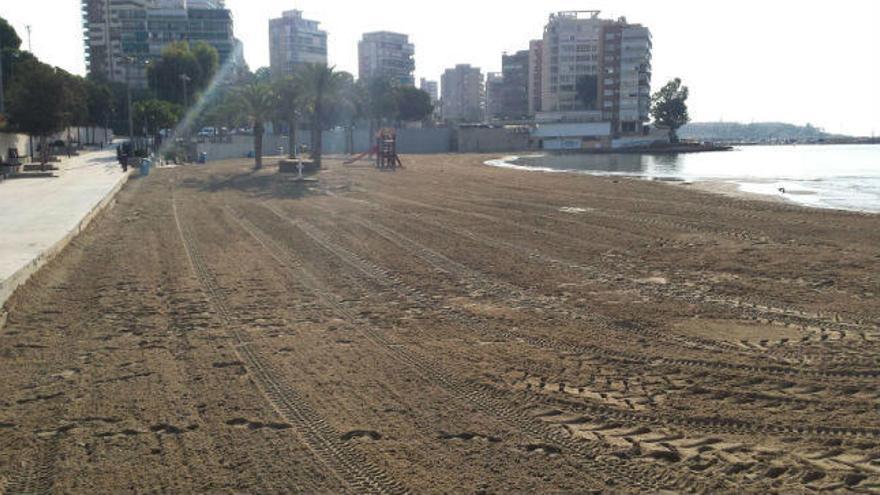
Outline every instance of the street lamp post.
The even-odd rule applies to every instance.
[[[130,68],[133,61],[132,57],[125,57],[123,60],[125,64],[127,99],[127,107],[129,144],[132,154],[134,150],[134,132],[132,106],[132,98],[130,76]]]
[[[187,85],[192,79],[186,74],[181,74],[180,77],[183,86],[183,90],[184,115],[186,114],[188,106],[188,98]],[[184,116],[183,125],[184,123],[183,134],[185,139],[186,153],[189,158],[189,156],[191,141],[188,134],[188,130],[186,124],[186,120]]]
[[[180,77],[183,87],[183,96],[184,110],[186,111],[188,104],[188,96],[187,85],[192,79],[186,74],[181,74]]]

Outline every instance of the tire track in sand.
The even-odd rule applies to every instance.
[[[830,438],[880,438],[880,429],[874,428],[844,427],[825,425],[819,427],[715,418],[670,418],[625,411],[611,407],[597,406],[605,409],[608,414],[626,416],[629,420],[655,423],[667,421],[688,428],[698,428],[715,433],[741,434],[745,433],[786,435],[794,433],[808,436]],[[548,338],[535,337],[512,331],[494,331],[486,327],[485,322],[465,312],[452,309],[468,328],[474,328],[487,338],[522,342],[533,347],[555,351],[566,354],[588,355],[604,361],[638,363],[647,366],[658,364],[653,358],[642,358],[632,353],[623,353],[602,347],[579,345]],[[338,258],[381,286],[396,292],[402,298],[409,299],[427,307],[435,307],[438,303],[417,289],[408,286],[399,278],[388,275],[387,271],[352,252],[336,244],[324,235],[313,228],[308,233],[309,224],[297,221],[267,205],[268,209],[281,219],[298,227],[310,238],[320,237],[318,243],[334,253]],[[455,270],[457,263],[422,246],[420,247],[436,255],[437,269]],[[357,222],[357,217],[347,216],[349,220]],[[621,354],[608,360],[609,354]],[[794,403],[801,404],[805,402],[792,399]],[[786,398],[774,398],[783,402]],[[420,245],[412,241],[414,247]],[[394,233],[388,229],[387,234]],[[665,361],[659,364],[669,364]]]
[[[245,333],[239,330],[235,315],[229,311],[224,301],[224,297],[200,252],[191,231],[181,221],[176,202],[172,196],[172,204],[175,222],[189,261],[208,298],[238,344],[235,351],[239,359],[244,362],[254,382],[279,415],[293,425],[311,452],[337,477],[355,493],[387,494],[406,493],[406,489],[367,459],[362,453],[341,440],[341,436],[306,402],[300,394],[278,378],[279,373],[267,361],[263,359]]]
[[[535,418],[527,412],[510,405],[508,396],[489,387],[459,378],[439,364],[387,338],[379,331],[369,325],[364,325],[356,314],[347,308],[314,277],[294,254],[280,246],[263,231],[230,207],[226,207],[229,213],[296,281],[309,287],[323,303],[334,310],[339,315],[356,326],[368,340],[387,351],[389,355],[413,370],[424,379],[444,389],[457,399],[475,406],[481,411],[548,443],[558,445],[585,460],[590,469],[605,475],[596,479],[600,482],[612,481],[615,485],[628,484],[633,488],[643,491],[653,491],[663,489],[692,490],[701,484],[688,474],[648,465],[634,465],[611,455],[600,445],[572,438],[559,429]],[[290,223],[319,246],[349,264],[346,253],[329,241],[313,226],[290,219],[268,205],[264,205],[267,209],[286,222]],[[289,266],[297,267],[295,273]]]

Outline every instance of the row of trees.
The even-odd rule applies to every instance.
[[[209,85],[218,71],[219,57],[216,49],[206,43],[197,43],[191,47],[186,41],[169,44],[159,59],[145,63],[135,60],[127,60],[126,74],[133,76],[136,68],[146,68],[148,87],[144,89],[131,89],[126,82],[107,82],[101,75],[93,74],[85,79],[41,62],[29,52],[21,50],[22,40],[5,19],[0,18],[0,57],[6,114],[0,115],[0,130],[25,133],[38,138],[43,164],[48,160],[49,144],[46,139],[70,127],[111,127],[116,134],[128,134],[129,111],[128,94],[130,90],[133,103],[131,108],[134,136],[153,136],[158,143],[162,129],[174,128],[184,115],[186,104],[196,100]],[[97,136],[85,136],[89,142],[96,143]]]
[[[367,123],[371,136],[377,127],[424,120],[432,114],[433,108],[428,94],[415,88],[396,86],[382,78],[355,80],[351,74],[323,64],[305,64],[297,69],[294,76],[272,75],[269,69],[263,68],[219,89],[217,94],[210,96],[206,111],[198,120],[205,126],[235,128],[246,125],[254,130],[255,168],[262,167],[262,140],[266,122],[272,122],[275,129],[287,129],[290,156],[294,156],[297,130],[304,124],[310,131],[310,146],[313,159],[321,165],[322,130],[343,127],[348,130],[349,149],[353,149],[353,130],[358,124]]]
[[[107,125],[113,110],[113,98],[111,89],[108,85],[74,75],[41,62],[29,52],[21,50],[21,38],[5,19],[0,18],[0,40],[6,115],[0,115],[0,129],[26,133],[39,138],[42,164],[48,160],[48,137],[72,126],[94,127]]]
[[[152,136],[154,149],[159,149],[162,142],[162,131],[175,128],[184,117],[192,103],[198,101],[212,83],[219,70],[220,61],[218,52],[215,48],[203,42],[192,45],[185,41],[170,43],[165,47],[159,59],[149,61],[145,64],[148,90],[135,95],[132,112],[137,134],[145,136]]]
[[[397,86],[382,78],[356,80],[352,75],[321,64],[305,65],[297,69],[295,76],[274,75],[266,67],[252,73],[246,69],[224,73],[222,81],[214,85],[220,63],[217,51],[207,44],[169,43],[160,58],[140,66],[141,61],[128,60],[127,72],[139,67],[146,67],[147,89],[131,89],[127,84],[102,81],[99,76],[80,77],[40,62],[32,54],[20,50],[21,40],[9,24],[0,17],[0,39],[7,114],[0,117],[0,129],[27,133],[39,138],[44,162],[48,151],[47,138],[70,126],[109,126],[118,134],[128,134],[128,121],[133,120],[135,136],[153,136],[158,147],[162,130],[175,128],[186,114],[191,103],[201,100],[201,114],[195,116],[191,125],[233,129],[245,126],[253,128],[257,168],[262,165],[262,138],[267,121],[276,129],[287,129],[292,155],[298,129],[306,126],[310,131],[312,156],[320,165],[323,130],[339,127],[348,129],[349,144],[353,149],[353,129],[358,125],[368,124],[371,136],[377,127],[425,120],[433,113],[429,94],[415,88]],[[129,91],[133,102],[130,118],[128,103]]]

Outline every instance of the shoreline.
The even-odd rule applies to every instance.
[[[686,186],[698,191],[721,195],[734,198],[769,202],[779,204],[784,204],[807,207],[808,208],[819,208],[804,205],[790,198],[780,195],[774,195],[751,192],[742,190],[739,183],[720,180],[704,180],[702,181],[680,182],[674,182],[660,181],[676,186]],[[832,208],[820,208],[822,209],[834,209]]]
[[[602,177],[609,177],[666,184],[673,187],[688,187],[694,190],[742,199],[764,201],[779,204],[785,204],[805,206],[789,198],[758,193],[743,191],[738,183],[722,180],[704,180],[690,181],[675,179],[655,179],[631,175],[621,175],[606,173],[593,173],[582,171],[563,169],[555,169],[548,167],[538,167],[519,165],[511,162],[519,159],[532,157],[534,158],[547,156],[543,154],[536,155],[510,156],[485,161],[484,165],[493,167],[531,172],[554,173],[568,173],[576,175]]]
[[[870,215],[879,215],[876,211],[811,204],[795,200],[793,196],[799,194],[794,191],[788,194],[764,193],[744,190],[743,185],[755,183],[751,181],[729,179],[701,179],[691,180],[678,178],[660,177],[648,177],[624,173],[594,172],[584,170],[566,169],[520,165],[512,162],[524,158],[541,158],[549,155],[543,153],[527,155],[510,155],[484,161],[483,164],[491,167],[531,172],[554,173],[567,173],[575,175],[624,179],[660,183],[678,187],[686,186],[694,190],[738,199],[759,201],[777,204],[782,204],[818,210],[827,210]]]

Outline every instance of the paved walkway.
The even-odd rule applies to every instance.
[[[14,179],[0,182],[0,308],[17,287],[66,245],[121,186],[124,182],[125,176],[117,162],[114,148],[104,151],[92,152],[65,160],[57,166],[61,169],[55,172],[56,178],[42,178]]]

